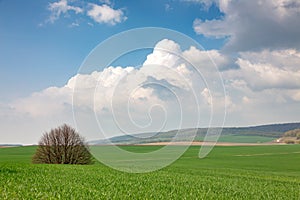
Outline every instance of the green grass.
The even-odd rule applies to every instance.
[[[4,148],[0,148],[0,163],[31,163],[31,159],[36,150],[36,146],[28,146],[26,147],[18,147]]]
[[[228,147],[215,147],[209,156],[203,159],[197,159],[199,147],[193,146],[178,160],[171,165],[161,170],[144,174],[132,174],[116,171],[98,163],[86,166],[64,165],[38,165],[30,164],[32,154],[34,153],[35,147],[21,147],[0,149],[0,199],[299,199],[300,195],[300,145],[285,145],[281,146]],[[135,152],[148,152],[159,148],[150,146],[128,146],[123,148]]]

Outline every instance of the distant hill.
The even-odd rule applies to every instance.
[[[17,147],[22,146],[22,144],[0,144],[0,147]]]
[[[283,134],[287,131],[295,129],[300,128],[300,123],[285,123],[283,124],[273,124],[256,126],[242,127],[227,127],[222,129],[222,133],[219,139],[220,142],[234,142],[247,143],[268,142],[272,141],[283,136]],[[170,141],[177,133],[179,131],[188,137],[193,132],[198,131],[194,141],[202,141],[207,133],[208,128],[190,128],[192,129],[173,130],[164,132],[154,133],[143,133],[130,135],[125,135],[113,137],[108,140],[97,140],[88,142],[91,144],[106,144],[110,142],[116,144],[136,144],[158,142],[166,142]],[[219,129],[218,127],[214,129]],[[184,138],[181,139],[184,141]]]

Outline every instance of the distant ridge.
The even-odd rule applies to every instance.
[[[24,146],[22,144],[0,144],[0,147],[13,147]]]
[[[226,127],[222,129],[222,133],[219,141],[248,143],[252,142],[269,142],[276,139],[281,137],[284,133],[284,132],[295,129],[300,128],[300,122],[296,122],[294,123],[270,124],[265,125],[242,127]],[[118,144],[137,144],[159,142],[169,142],[176,135],[178,131],[187,135],[188,136],[196,131],[198,131],[194,141],[202,141],[207,133],[208,128],[188,128],[190,129],[173,130],[164,132],[154,133],[142,133],[130,135],[125,135],[113,137],[109,139],[99,140],[90,141],[89,143],[93,145],[98,145],[111,143]],[[215,127],[210,129],[220,129]]]

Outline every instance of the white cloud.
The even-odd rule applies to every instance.
[[[230,61],[227,56],[226,56],[222,54],[217,50],[200,50],[194,47],[190,47],[189,49],[183,52],[184,57],[188,59],[189,63],[190,62],[194,65],[199,67],[202,71],[205,70],[211,71],[212,70],[217,70],[217,69],[221,70],[227,67],[230,63]]]
[[[212,99],[208,88],[204,88],[202,92],[201,93],[201,94],[205,99],[208,105],[212,105]]]
[[[228,60],[222,53],[216,50],[203,51],[192,47],[186,50],[182,51],[179,45],[173,41],[165,39],[158,43],[140,68],[126,67],[109,67],[101,71],[95,71],[89,74],[78,74],[70,79],[64,87],[51,87],[33,94],[26,98],[19,99],[7,105],[0,104],[0,124],[7,133],[14,133],[11,138],[19,137],[24,139],[27,143],[38,138],[45,129],[67,122],[72,124],[73,115],[72,108],[73,105],[78,127],[84,126],[85,130],[79,130],[88,138],[98,139],[99,128],[94,116],[98,117],[101,127],[112,136],[125,130],[130,133],[139,132],[146,132],[164,129],[174,129],[182,127],[193,127],[195,121],[199,116],[198,107],[200,111],[201,126],[207,126],[210,119],[210,110],[215,109],[215,116],[222,118],[222,107],[226,103],[227,110],[226,125],[248,125],[258,123],[265,123],[291,121],[297,120],[300,112],[300,70],[298,66],[300,54],[297,50],[289,49],[272,51],[266,50],[259,52],[248,52],[240,53],[237,63],[240,69],[221,71],[226,89],[226,93],[224,97],[223,88],[215,86],[219,79],[217,69],[227,64]],[[22,136],[23,131],[32,133],[27,137]],[[11,126],[16,123],[20,125],[19,129]],[[38,126],[34,125],[38,122]]]
[[[300,110],[299,100],[300,82],[300,70],[299,66],[300,60],[300,42],[299,38],[300,32],[300,21],[298,20],[300,15],[300,4],[298,0],[278,0],[274,1],[262,0],[246,1],[224,0],[200,1],[202,0],[186,0],[190,2],[201,3],[205,7],[209,7],[214,3],[218,6],[223,15],[217,19],[207,20],[195,19],[193,26],[196,33],[201,34],[207,37],[218,38],[224,38],[226,43],[222,48],[220,56],[224,56],[223,67],[226,59],[229,66],[234,64],[228,55],[233,55],[236,59],[235,63],[238,68],[221,71],[224,80],[227,94],[226,98],[230,105],[227,105],[228,113],[226,120],[228,124],[234,124],[237,120],[241,124],[245,124],[266,123],[290,121],[298,121],[297,114]]]
[[[203,21],[199,19],[196,19],[193,26],[196,33],[205,35],[205,36],[218,38],[223,37],[229,37],[228,41],[224,48],[231,51],[245,51],[269,48],[300,48],[300,41],[299,37],[300,33],[300,23],[299,19],[300,13],[300,2],[297,0],[278,0],[274,1],[266,0],[236,1],[226,0],[219,0],[217,4],[220,10],[225,15],[220,19],[216,19]]]
[[[172,6],[170,4],[166,3],[165,6],[165,11],[168,11],[166,12],[173,10]]]
[[[260,90],[274,88],[287,88],[292,89],[300,87],[300,70],[294,71],[289,71],[284,69],[278,68],[269,64],[254,64],[246,60],[239,59],[237,62],[241,68],[241,72],[247,83],[253,90]]]
[[[199,3],[203,5],[204,6],[206,7],[204,8],[208,8],[213,4],[218,2],[218,0],[181,0],[181,1],[189,3]]]
[[[79,26],[78,20],[72,13],[85,15],[89,17],[97,23],[113,25],[126,21],[127,18],[124,13],[122,9],[114,9],[112,3],[108,0],[104,0],[100,1],[101,5],[86,2],[82,1],[82,2],[67,0],[60,0],[49,4],[48,9],[51,13],[49,17],[46,21],[46,23],[53,23],[57,20],[62,16],[74,19],[76,19],[68,26],[71,27]],[[89,26],[93,26],[94,24],[87,22]],[[44,24],[40,22],[39,26],[43,26]]]
[[[52,116],[63,112],[67,109],[71,109],[72,97],[72,89],[65,86],[60,88],[56,87],[50,87],[40,92],[33,93],[32,95],[26,98],[19,99],[12,103],[11,106],[15,111],[19,113],[23,113],[29,115],[33,117]]]
[[[109,5],[111,4],[111,1],[109,0],[99,0],[100,2],[101,3]]]
[[[276,50],[270,51],[272,50],[266,50],[254,52],[241,52],[239,57],[245,60],[248,60],[253,63],[266,63],[275,66],[284,70],[290,70],[295,71],[299,70],[300,56],[300,51],[298,51],[294,49],[283,49],[281,50]]]
[[[300,102],[300,89],[298,90],[290,91],[290,95],[293,100],[296,101]]]
[[[250,52],[240,53],[240,57],[237,62],[241,69],[233,71],[238,76],[242,78],[252,90],[257,90],[272,89],[276,88],[281,89],[296,89],[300,87],[300,70],[299,66],[300,60],[300,54],[295,50],[288,49],[284,50],[271,51],[265,50],[261,52]]]
[[[201,91],[212,89],[206,86],[198,72],[182,59],[181,56],[187,56],[189,52],[182,52],[179,45],[170,40],[162,40],[155,47],[153,51],[147,58],[141,68],[137,69],[130,67],[109,67],[101,71],[95,71],[90,74],[78,74],[70,79],[66,85],[62,87],[51,87],[39,92],[37,92],[25,98],[19,99],[11,103],[11,109],[6,109],[8,115],[15,113],[15,115],[21,116],[28,121],[38,119],[45,122],[40,122],[41,127],[43,123],[50,122],[60,124],[66,121],[72,121],[72,105],[79,118],[82,123],[87,128],[81,132],[90,133],[93,139],[99,137],[99,131],[94,118],[95,114],[99,118],[104,130],[108,130],[111,136],[120,132],[120,128],[130,133],[139,132],[147,132],[155,130],[175,129],[175,128],[196,126],[196,120],[199,116],[197,107],[203,111],[201,123],[206,124],[209,122],[209,113],[210,109],[206,97],[202,96]],[[40,134],[43,130],[35,130],[36,134]],[[200,59],[205,53],[197,55]],[[216,104],[212,99],[209,103]],[[10,114],[7,110],[14,110]],[[191,54],[196,52],[195,48],[191,53]],[[209,95],[214,96],[214,91]],[[118,122],[117,127],[114,120]]]
[[[80,25],[79,23],[75,22],[71,23],[69,26],[70,28],[77,27]]]
[[[237,63],[240,67],[239,69],[223,71],[222,74],[225,81],[227,94],[230,96],[233,104],[233,109],[228,109],[227,123],[232,123],[237,119],[241,122],[251,120],[252,124],[257,123],[267,123],[297,121],[297,114],[300,108],[299,104],[300,84],[299,52],[292,49],[286,49],[284,50],[265,50],[258,52],[248,52],[240,53]]]
[[[144,63],[144,65],[148,65],[148,64],[152,65],[159,64],[157,65],[162,65],[168,67],[172,67],[177,63],[179,62],[180,58],[178,55],[180,54],[181,50],[179,45],[173,41],[165,39],[157,43],[154,49],[153,53],[147,56],[147,60]]]
[[[199,34],[203,34],[204,36],[209,37],[222,38],[231,35],[230,29],[229,29],[228,25],[221,20],[209,20],[203,21],[200,19],[195,19],[193,23],[193,27],[195,32]]]
[[[95,22],[100,23],[115,25],[122,22],[126,20],[127,18],[124,14],[124,12],[120,9],[116,9],[116,10],[109,6],[105,4],[101,5],[102,6],[95,4],[90,4],[91,8],[91,9],[87,11],[87,15],[92,18]]]
[[[59,0],[61,1],[54,2],[49,4],[48,8],[51,12],[51,14],[49,18],[49,21],[52,23],[58,19],[62,14],[66,14],[70,11],[74,11],[76,14],[83,13],[83,9],[79,7],[75,6],[73,6],[69,5],[67,0]]]

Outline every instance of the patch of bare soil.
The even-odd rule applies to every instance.
[[[147,146],[159,146],[172,145],[176,146],[177,145],[181,145],[198,146],[202,146],[204,145],[211,146],[215,145],[213,146],[255,146],[272,145],[284,145],[281,143],[238,143],[220,142],[215,143],[213,142],[157,142],[153,143],[149,143],[139,144],[136,145]]]
[[[9,148],[14,147],[16,146],[0,146],[0,148]]]

